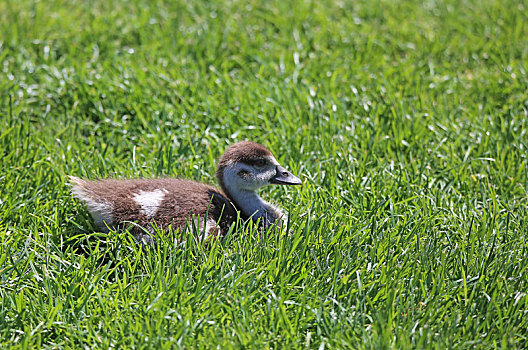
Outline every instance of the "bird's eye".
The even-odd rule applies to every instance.
[[[255,164],[259,167],[262,167],[266,165],[266,161],[264,159],[261,159],[257,160]]]

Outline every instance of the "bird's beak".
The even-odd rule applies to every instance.
[[[276,168],[276,172],[275,176],[270,179],[270,183],[274,184],[287,185],[301,185],[302,181],[290,172],[286,170],[286,169],[279,165],[277,165]]]

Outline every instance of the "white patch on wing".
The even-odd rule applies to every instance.
[[[141,212],[149,218],[153,217],[155,214],[168,191],[164,189],[157,189],[153,191],[141,191],[134,195],[134,199],[141,207]]]

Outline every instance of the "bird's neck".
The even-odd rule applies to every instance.
[[[244,219],[250,219],[255,222],[260,218],[266,227],[273,224],[280,218],[280,213],[271,205],[262,199],[255,191],[245,190],[237,190],[226,188],[228,191],[227,195],[228,195],[238,209],[242,212]]]

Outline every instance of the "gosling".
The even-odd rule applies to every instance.
[[[70,177],[73,195],[85,204],[98,229],[103,232],[120,229],[128,225],[131,232],[138,241],[147,243],[153,241],[150,235],[154,234],[154,225],[165,232],[170,228],[183,230],[187,225],[197,227],[204,235],[204,240],[210,237],[225,235],[240,217],[245,222],[258,222],[260,226],[265,229],[282,222],[283,214],[281,210],[262,199],[257,192],[261,187],[271,184],[284,185],[301,185],[302,181],[280,165],[270,151],[258,143],[243,141],[235,144],[228,148],[220,159],[216,174],[221,190],[206,184],[193,181],[173,178],[157,179],[137,179],[121,180],[109,179],[93,181]]]

